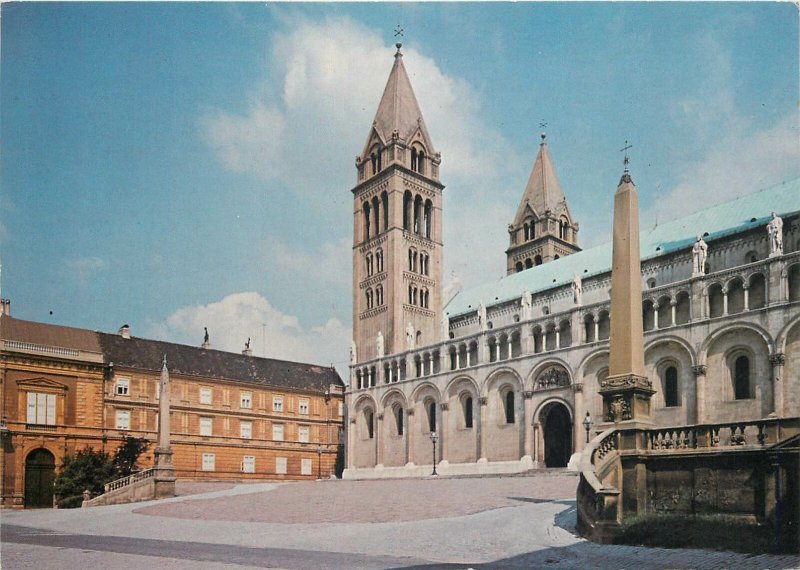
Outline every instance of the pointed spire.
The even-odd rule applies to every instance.
[[[538,152],[524,192],[522,200],[518,209],[515,224],[519,224],[524,216],[527,204],[539,215],[543,215],[546,210],[553,210],[566,201],[549,154],[545,133],[541,133],[540,147]]]
[[[408,75],[403,62],[402,44],[398,43],[394,46],[398,49],[394,55],[394,63],[387,82],[372,125],[385,144],[393,139],[393,135],[407,141],[419,130],[423,139],[429,155],[435,154],[423,117]]]

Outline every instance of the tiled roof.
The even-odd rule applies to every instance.
[[[654,228],[640,232],[640,248],[642,261],[692,247],[696,235],[709,234],[703,238],[710,244],[715,240],[737,233],[766,225],[774,209],[782,218],[800,211],[800,178],[798,178],[727,202],[706,208],[684,217],[661,224]],[[520,298],[526,289],[532,294],[571,283],[575,273],[585,278],[609,272],[611,265],[611,243],[609,242],[503,278],[499,281],[488,283],[463,291],[452,299],[445,309],[450,318],[475,311],[482,301],[487,307]]]
[[[324,391],[331,385],[343,386],[343,382],[336,371],[330,367],[249,356],[217,350],[133,337],[126,339],[116,334],[97,333],[106,361],[118,367],[160,372],[165,354],[169,371],[176,374],[251,383],[270,386],[305,390]]]
[[[101,350],[97,336],[94,331],[57,325],[27,321],[14,318],[8,315],[1,315],[0,320],[0,339],[10,340],[53,347],[58,347],[100,353]]]
[[[126,339],[119,335],[22,320],[3,315],[0,319],[0,338],[48,346],[74,349],[102,354],[105,364],[114,362],[114,366],[159,373],[166,353],[169,372],[176,374],[249,383],[282,388],[324,392],[330,385],[345,386],[334,368],[302,363],[263,358],[154,340],[133,337]]]

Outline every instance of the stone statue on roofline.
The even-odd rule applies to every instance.
[[[530,293],[527,288],[523,292],[521,300],[522,316],[523,320],[528,320],[531,318],[532,304],[532,297]]]
[[[483,302],[481,302],[478,309],[477,313],[479,324],[480,330],[482,331],[486,330],[487,326],[487,313],[486,308]]]
[[[783,228],[783,224],[782,220],[775,211],[771,211],[771,218],[767,225],[767,231],[769,238],[770,252],[769,257],[777,256],[783,254],[783,237],[782,232]]]
[[[580,276],[576,272],[573,276],[572,289],[574,305],[575,304],[580,306],[582,303],[582,280]]]
[[[697,235],[695,243],[692,250],[692,260],[693,262],[692,277],[704,275],[705,273],[705,263],[706,265],[708,247],[706,243],[700,235]]]
[[[376,354],[378,358],[383,358],[385,350],[384,342],[384,338],[381,331],[378,331],[376,339]]]
[[[406,328],[406,349],[411,351],[414,347],[415,343],[414,328],[413,324],[409,322]]]
[[[356,364],[357,360],[357,351],[356,344],[355,340],[351,340],[350,353],[350,364]]]

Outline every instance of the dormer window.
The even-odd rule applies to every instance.
[[[425,154],[422,149],[412,148],[411,153],[411,168],[412,170],[421,174],[424,174],[424,164]]]
[[[376,147],[370,154],[370,159],[372,170],[372,175],[376,174],[382,170],[381,151]]]

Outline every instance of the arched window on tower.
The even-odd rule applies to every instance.
[[[412,171],[417,171],[417,151],[414,147],[411,150],[411,167]]]
[[[424,151],[420,150],[417,155],[417,170],[415,170],[421,174],[425,174],[425,164],[424,160],[425,156]]]
[[[381,286],[380,284],[376,286],[375,294],[376,298],[377,306],[383,306],[384,302],[384,297],[382,284]]]
[[[413,287],[414,286],[410,285],[408,287],[408,303],[409,305],[413,305]]]
[[[378,159],[374,151],[370,154],[370,158],[372,170],[372,175],[373,175],[377,174],[378,170]]]
[[[414,200],[413,213],[413,232],[419,234],[421,229],[420,225],[422,212],[422,201],[421,196],[417,195]]]
[[[368,438],[373,440],[374,436],[374,415],[372,410],[366,410],[364,416],[365,414],[365,422],[367,429]]]
[[[364,239],[369,241],[370,237],[371,229],[370,206],[368,202],[364,202],[362,207],[364,215]]]
[[[366,305],[367,309],[372,309],[373,307],[373,292],[372,290],[368,288],[365,292],[366,301]]]
[[[542,265],[542,259],[541,255],[536,255],[534,259],[534,265],[537,266]]]
[[[389,225],[389,207],[388,194],[384,191],[381,195],[381,199],[383,210],[383,231],[388,231]]]
[[[368,277],[373,275],[373,257],[371,253],[366,254],[366,273]]]
[[[526,258],[525,261],[525,268],[528,269],[533,267],[533,262],[530,258]]]
[[[412,204],[412,196],[410,192],[406,191],[403,197],[403,230],[409,230],[412,216],[411,212]]]
[[[430,200],[426,200],[424,206],[424,238],[431,238],[432,214],[432,203]]]
[[[384,268],[384,264],[383,253],[382,249],[378,249],[375,254],[376,270],[378,273],[383,272]]]
[[[371,202],[372,202],[374,233],[377,236],[380,232],[380,203],[377,197],[373,197]]]
[[[523,226],[524,230],[524,239],[525,241],[529,241],[530,237],[530,230],[529,225],[526,221]]]
[[[523,266],[522,262],[517,262],[515,266],[515,268],[516,272],[520,272],[524,270],[524,266]]]

